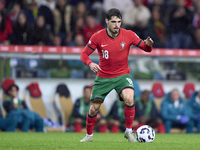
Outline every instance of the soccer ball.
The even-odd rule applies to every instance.
[[[153,141],[155,138],[155,132],[153,128],[147,125],[142,125],[144,126],[139,127],[136,132],[136,137],[138,141],[138,142],[143,143],[149,143],[153,142]]]

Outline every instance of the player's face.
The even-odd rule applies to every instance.
[[[106,19],[107,27],[109,31],[113,34],[117,34],[118,33],[121,26],[121,19],[116,16],[113,16],[113,18],[112,16],[110,20]]]
[[[171,93],[171,98],[174,103],[176,100],[179,100],[179,96],[180,98],[178,90],[173,90]]]
[[[89,88],[87,88],[85,89],[83,95],[84,93],[84,100],[85,102],[89,102],[91,94],[91,89]]]

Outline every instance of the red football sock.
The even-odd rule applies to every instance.
[[[166,133],[164,124],[161,124],[157,126],[157,129],[158,133]]]
[[[114,133],[118,133],[119,131],[119,126],[117,126],[113,125],[111,128],[111,132]]]
[[[82,124],[80,123],[76,123],[74,126],[74,132],[82,132]]]
[[[107,125],[105,123],[103,126],[102,124],[99,128],[99,132],[102,133],[106,133],[107,131]]]
[[[86,127],[87,133],[88,135],[92,135],[93,134],[93,130],[96,122],[97,120],[97,115],[92,117],[90,116],[89,116],[88,112],[86,118],[87,118],[86,121]]]
[[[125,106],[124,110],[125,120],[126,128],[132,128],[133,121],[135,116],[135,108],[134,104],[131,106],[126,106],[125,104],[124,108]]]

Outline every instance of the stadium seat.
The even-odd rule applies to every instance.
[[[61,121],[63,126],[68,125],[70,116],[71,116],[73,110],[74,104],[72,101],[70,94],[70,93],[67,86],[64,84],[60,84],[57,86],[56,93],[54,99],[55,105],[57,109],[58,110],[61,117]]]
[[[37,112],[40,116],[44,118],[44,117],[47,118],[47,115],[44,103],[42,98],[41,91],[40,91],[38,83],[31,83],[31,84],[27,86],[27,89],[29,93],[26,93],[26,95],[25,99],[27,104],[31,104],[29,105],[31,110]]]
[[[186,83],[185,84],[183,90],[183,91],[185,95],[186,99],[190,98],[195,91],[195,87],[194,83],[190,82]]]
[[[153,97],[153,99],[159,112],[160,112],[161,106],[161,104],[164,98],[165,94],[162,83],[160,82],[155,82],[154,84],[153,82],[152,91],[154,99]]]
[[[33,82],[35,83],[32,83],[27,86],[27,90],[25,94],[25,100],[29,109],[33,111],[38,113],[42,118],[48,118],[52,120],[53,112],[49,106],[48,109],[50,110],[47,110],[45,106],[45,102],[43,101],[47,100],[48,103],[50,103],[49,99],[42,95],[41,91],[37,82]],[[62,127],[55,128],[53,127],[45,127],[45,129],[44,130],[48,132],[64,132],[64,128]],[[50,113],[47,113],[48,112]]]

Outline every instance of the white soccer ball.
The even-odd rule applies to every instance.
[[[138,141],[138,142],[145,143],[149,143],[153,142],[153,141],[155,138],[155,132],[153,128],[147,125],[142,125],[144,126],[139,127],[136,132],[136,137]]]

